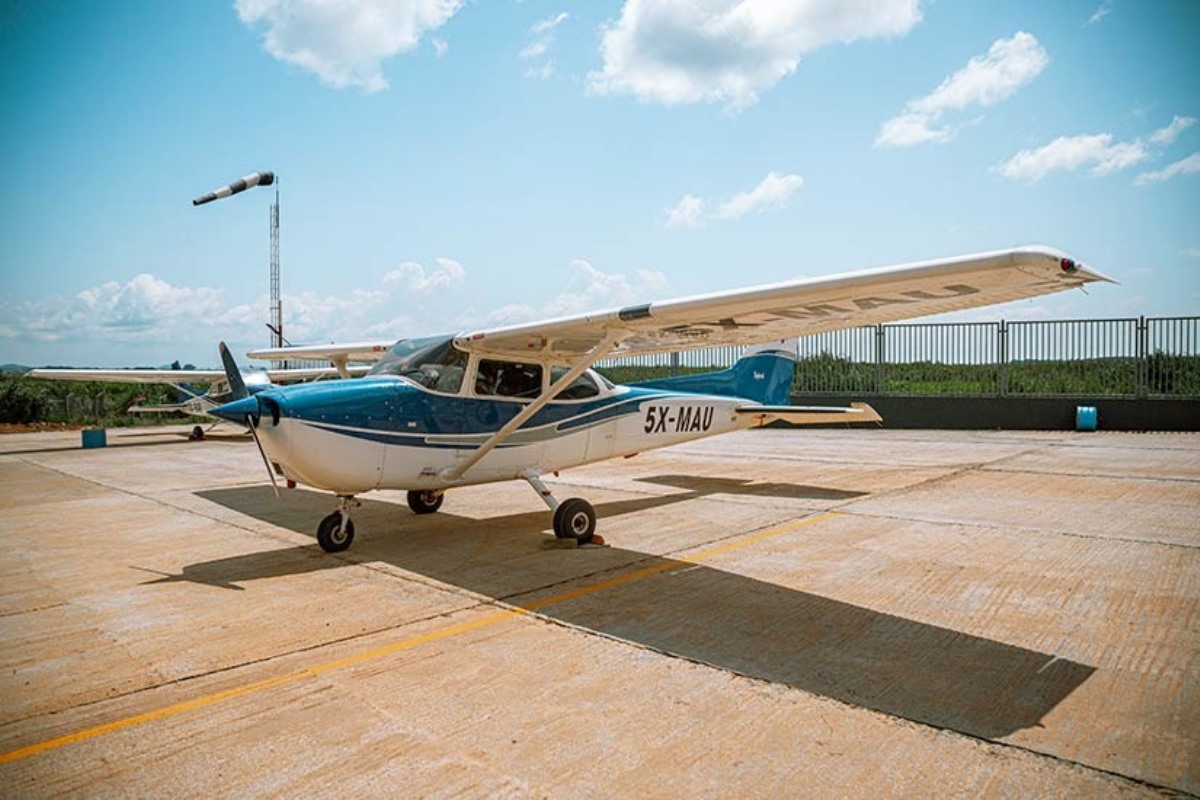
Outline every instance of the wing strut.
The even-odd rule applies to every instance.
[[[447,482],[454,482],[458,480],[493,449],[504,441],[594,363],[603,358],[618,346],[627,333],[609,330],[602,341],[584,355],[559,379],[481,445],[468,459],[452,468],[441,470],[440,477]]]

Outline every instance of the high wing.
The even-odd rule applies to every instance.
[[[246,355],[250,358],[259,360],[280,361],[299,359],[328,359],[342,377],[348,377],[362,370],[349,366],[347,362],[376,362],[386,354],[396,340],[386,341],[370,341],[345,344],[312,345],[292,346],[281,348],[268,348],[251,351]]]
[[[29,370],[27,377],[51,380],[86,381],[144,384],[164,384],[181,388],[180,384],[211,384],[226,381],[226,373],[222,370],[197,370],[109,369],[46,368]],[[334,369],[327,367],[302,369],[280,369],[243,373],[250,376],[263,375],[273,383],[289,383],[329,377],[336,377],[340,374]],[[350,367],[350,374],[362,374],[365,368]]]
[[[604,342],[605,358],[755,343],[948,312],[1043,295],[1111,279],[1080,264],[1059,250],[1040,245],[883,268],[828,277],[807,279],[622,308],[471,333],[455,338],[457,347],[474,352],[571,364],[595,356]]]
[[[72,368],[50,369],[32,369],[26,375],[30,377],[51,380],[86,381],[146,384],[165,384],[175,386],[182,383],[212,383],[225,380],[225,373],[221,370],[164,370],[142,369],[80,369]]]

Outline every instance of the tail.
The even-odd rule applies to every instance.
[[[716,372],[639,382],[630,385],[651,388],[743,398],[768,406],[783,406],[789,403],[796,361],[795,348],[787,349],[787,343],[776,342],[749,350],[731,368]]]

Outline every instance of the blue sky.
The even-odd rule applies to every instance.
[[[978,312],[982,319],[1194,315],[1200,304],[1200,3],[1181,1],[774,0],[391,0],[257,0],[189,2],[40,0],[0,4],[0,80],[5,120],[0,137],[6,189],[0,197],[0,363],[112,366],[218,363],[216,341],[226,339],[237,353],[268,344],[268,217],[272,191],[260,188],[195,209],[189,200],[257,169],[280,175],[284,333],[295,343],[392,338],[462,330],[723,289],[1033,243],[1057,245],[1122,283]]]

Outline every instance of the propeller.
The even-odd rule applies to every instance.
[[[262,415],[263,400],[255,397],[251,402],[251,397],[234,359],[225,343],[220,341],[219,349],[226,378],[230,385],[233,401],[217,410],[216,414],[227,419],[244,422],[252,436],[268,473],[275,496],[280,497],[275,475],[257,432],[257,427]],[[249,405],[252,401],[255,405],[257,413],[247,408],[242,408],[235,412],[227,409],[223,415],[220,410]],[[278,407],[272,403],[271,411],[273,420],[278,423]]]
[[[247,425],[269,475],[274,493],[276,498],[280,497],[275,475],[257,433],[257,425],[261,416],[248,415],[247,420]]]
[[[249,396],[249,392],[234,359],[225,342],[221,341],[219,345],[220,355],[225,373],[231,389],[232,400],[240,400]]]

